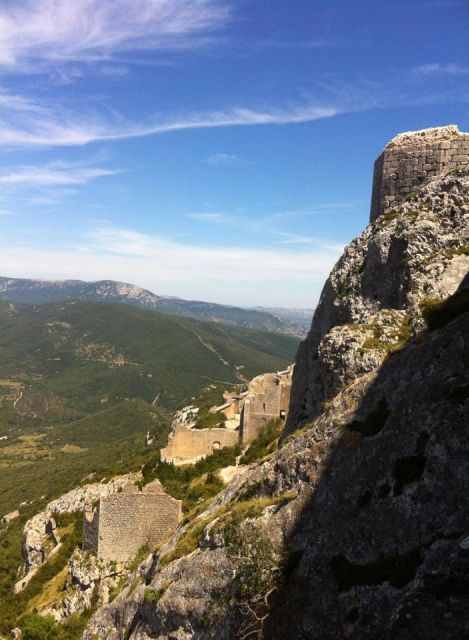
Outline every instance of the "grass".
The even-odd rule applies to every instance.
[[[424,318],[430,331],[443,328],[444,326],[464,313],[469,312],[469,290],[463,290],[445,299],[428,298],[422,301],[420,307]]]
[[[183,508],[186,513],[194,513],[198,511],[223,488],[223,484],[214,473],[224,467],[234,465],[240,452],[240,446],[235,447],[226,447],[199,461],[193,465],[176,466],[158,460],[154,463],[145,465],[142,470],[143,476],[143,484],[146,484],[154,479],[158,478],[167,492],[174,497],[183,501]]]
[[[257,437],[252,441],[240,460],[240,464],[248,464],[260,459],[277,449],[278,445],[278,441],[283,429],[284,423],[279,419],[269,422],[261,428]]]

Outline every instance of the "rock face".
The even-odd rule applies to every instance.
[[[236,510],[236,505],[264,496],[279,496],[279,503],[265,508],[261,514],[238,525],[237,535],[241,538],[250,526],[284,552],[290,566],[282,572],[279,589],[272,594],[264,630],[264,638],[302,638],[310,640],[365,639],[459,639],[469,632],[469,516],[465,500],[469,477],[469,313],[463,314],[442,330],[415,339],[387,360],[378,373],[366,373],[341,393],[306,433],[295,436],[273,457],[237,477],[199,520],[205,525],[197,550],[146,576],[146,585],[139,585],[132,593],[129,587],[111,604],[98,611],[84,637],[112,640],[236,638],[249,622],[239,604],[235,584],[237,566],[223,535],[221,508]],[[287,500],[292,489],[299,497]],[[147,596],[150,591],[159,595],[153,599]]]
[[[419,304],[426,298],[445,298],[455,292],[463,281],[469,269],[469,175],[435,177],[406,201],[381,216],[347,247],[326,282],[307,339],[300,345],[294,372],[290,407],[286,428],[286,435],[318,416],[326,402],[330,401],[343,387],[365,372],[373,370],[384,361],[390,349],[404,339],[409,331],[421,327]]]
[[[295,369],[289,425],[282,447],[234,479],[195,520],[180,527],[153,559],[141,581],[132,580],[115,601],[97,610],[84,634],[84,640],[186,640],[252,638],[315,640],[458,640],[469,636],[469,511],[466,504],[469,476],[469,296],[463,293],[469,279],[469,176],[463,174],[434,177],[408,200],[381,216],[347,248],[328,279],[308,337],[300,349]],[[426,326],[419,303],[425,298],[446,298],[458,289],[457,305],[431,332]],[[309,423],[299,432],[296,426]]]

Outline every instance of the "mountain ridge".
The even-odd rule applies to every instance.
[[[87,281],[73,279],[69,280],[50,280],[13,278],[0,276],[0,299],[31,304],[40,304],[70,300],[79,300],[95,302],[116,302],[139,307],[161,313],[182,316],[223,323],[250,329],[257,329],[301,337],[306,334],[305,323],[297,322],[295,317],[288,317],[284,314],[270,312],[269,310],[255,309],[194,300],[187,300],[177,297],[157,295],[151,291],[133,284],[111,280]]]

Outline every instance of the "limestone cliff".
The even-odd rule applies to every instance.
[[[458,640],[469,635],[469,511],[466,506],[469,477],[469,296],[466,292],[469,267],[469,174],[462,171],[430,176],[414,193],[377,217],[362,235],[348,246],[327,281],[308,337],[301,347],[296,363],[288,427],[282,447],[235,478],[199,517],[183,525],[112,603],[97,610],[84,636],[85,640],[177,640],[250,638],[328,640],[412,640],[416,638]],[[426,298],[443,299],[456,293],[449,302],[430,314],[421,307]],[[432,145],[439,133],[431,133]]]
[[[308,337],[300,346],[296,361],[286,435],[318,416],[327,402],[356,378],[379,367],[392,349],[398,346],[408,335],[422,328],[420,305],[425,298],[445,298],[455,292],[464,280],[469,269],[469,174],[461,172],[457,175],[447,175],[433,178],[401,204],[378,217],[360,236],[347,246],[324,286]]]

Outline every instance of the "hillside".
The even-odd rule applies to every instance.
[[[94,282],[88,282],[77,280],[51,281],[0,277],[0,300],[31,304],[37,304],[73,300],[97,302],[115,302],[134,306],[166,314],[177,315],[253,329],[286,334],[301,337],[305,335],[304,322],[297,322],[297,313],[290,316],[280,313],[271,313],[266,309],[247,309],[199,301],[191,301],[169,296],[158,296],[150,291],[131,284],[109,280]]]
[[[129,306],[105,303],[68,302],[30,306],[2,303],[0,307],[0,373],[4,395],[13,396],[15,386],[22,395],[16,399],[16,415],[27,417],[36,416],[38,421],[48,423],[60,417],[75,418],[133,396],[172,409],[182,400],[210,382],[237,383],[265,371],[281,368],[293,359],[297,344],[295,338],[156,314]]]
[[[0,514],[15,508],[26,498],[37,498],[59,492],[92,471],[130,468],[133,460],[145,455],[145,434],[147,429],[164,439],[169,429],[170,411],[211,383],[237,384],[267,370],[280,369],[293,360],[297,342],[294,338],[162,315],[129,306],[109,303],[67,302],[35,306],[1,302],[0,307],[0,436],[9,436],[0,442]]]

